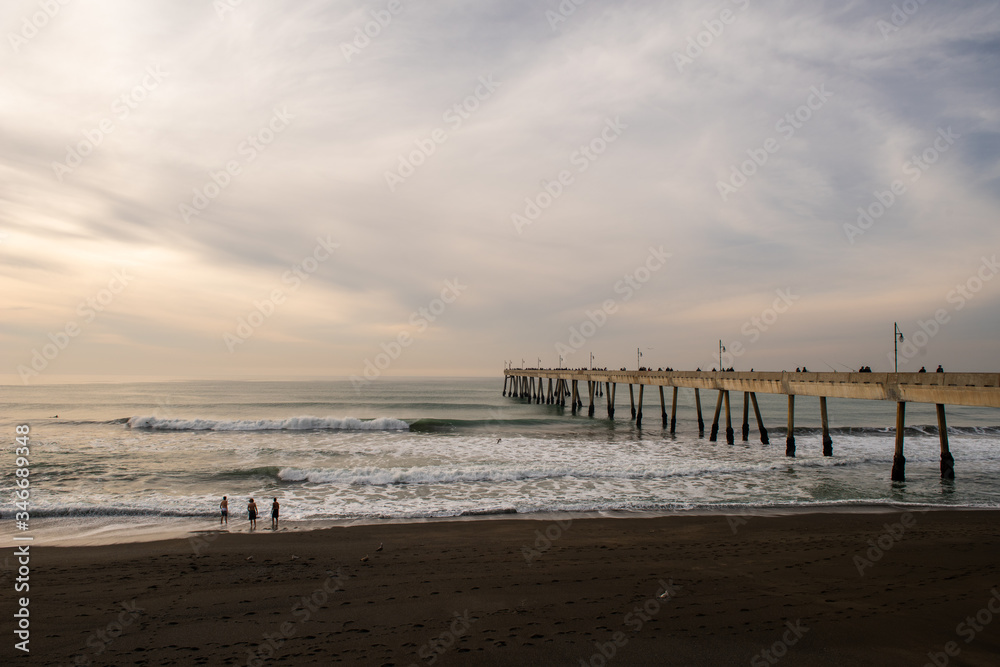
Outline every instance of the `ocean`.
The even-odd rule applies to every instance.
[[[751,411],[750,442],[741,442],[742,394],[733,395],[735,446],[698,436],[692,390],[681,390],[676,434],[662,429],[657,392],[647,392],[642,429],[629,419],[628,387],[618,387],[616,420],[608,420],[602,398],[594,418],[562,408],[501,396],[503,376],[490,378],[378,380],[356,389],[350,381],[196,381],[0,386],[0,429],[8,441],[0,485],[4,499],[13,491],[15,425],[30,425],[31,516],[36,528],[53,519],[66,531],[81,517],[148,524],[172,517],[217,521],[219,500],[228,495],[234,528],[246,524],[245,503],[253,496],[265,515],[272,496],[280,500],[283,518],[297,522],[429,518],[560,512],[656,512],[875,505],[1000,507],[1000,409],[948,407],[948,421],[957,480],[942,483],[934,405],[907,405],[906,483],[890,483],[896,406],[889,402],[829,399],[834,457],[822,457],[818,399],[800,398],[796,403],[796,458],[785,458],[786,397],[758,395],[771,444],[761,445]],[[705,420],[710,422],[715,396],[704,391]],[[0,509],[9,520],[13,505]]]

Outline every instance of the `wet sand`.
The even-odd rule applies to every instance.
[[[1000,511],[912,511],[881,513],[821,513],[784,516],[679,516],[607,519],[454,521],[382,524],[271,533],[264,518],[255,534],[203,534],[187,539],[82,547],[32,547],[30,576],[31,652],[23,664],[180,665],[460,665],[656,665],[925,665],[934,654],[939,664],[996,665],[1000,650]],[[10,631],[0,654],[5,665],[19,655]],[[13,571],[0,571],[5,590],[13,589]]]

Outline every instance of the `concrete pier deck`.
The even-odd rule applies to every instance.
[[[538,378],[569,381],[589,381],[713,390],[720,390],[821,397],[830,397],[971,406],[1000,407],[1000,373],[884,373],[760,372],[662,371],[613,371],[550,369],[509,369],[504,372],[507,377]]]

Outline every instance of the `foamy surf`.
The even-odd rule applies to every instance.
[[[308,469],[282,468],[277,475],[280,480],[287,482],[307,482],[317,484],[338,484],[356,486],[377,486],[495,482],[510,482],[565,479],[584,480],[652,480],[679,477],[700,477],[708,475],[758,473],[788,468],[791,464],[800,468],[841,467],[868,462],[865,458],[845,458],[840,460],[826,459],[804,459],[746,464],[701,462],[692,464],[653,468],[647,467],[515,466],[478,465],[458,467],[446,466],[427,466],[403,468]],[[890,462],[892,457],[886,457],[883,462]]]
[[[409,431],[409,425],[402,420],[387,418],[364,420],[353,418],[321,418],[309,416],[301,416],[284,419],[238,420],[184,419],[165,419],[152,416],[137,416],[129,418],[127,424],[131,429],[142,429],[180,431],[196,430],[201,431],[237,431],[304,430],[387,431]]]

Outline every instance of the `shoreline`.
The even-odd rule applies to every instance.
[[[861,512],[802,512],[763,516],[724,514],[525,521],[506,516],[487,521],[424,521],[345,526],[341,529],[223,534],[125,545],[54,548],[35,543],[31,551],[31,651],[44,664],[164,665],[199,664],[355,664],[395,666],[563,664],[679,665],[770,664],[763,655],[784,656],[786,665],[916,665],[951,645],[961,652],[957,664],[990,664],[1000,652],[1000,614],[982,610],[1000,602],[1000,574],[994,560],[1000,549],[1000,510],[919,511],[884,506]],[[980,617],[978,630],[955,629],[964,619]],[[9,642],[0,652],[6,662],[16,655]]]
[[[133,544],[195,538],[206,535],[243,535],[306,533],[361,526],[417,525],[428,524],[503,521],[534,521],[545,522],[599,519],[636,520],[675,517],[774,517],[816,514],[883,514],[903,512],[1000,512],[1000,508],[988,507],[842,501],[831,503],[745,506],[741,505],[705,506],[686,509],[660,510],[614,510],[518,513],[514,512],[498,512],[436,517],[380,518],[375,517],[297,520],[281,520],[277,533],[270,529],[270,517],[262,515],[258,520],[258,529],[250,531],[246,516],[233,517],[229,527],[219,527],[218,517],[133,517],[125,516],[36,518],[30,534],[38,547],[95,547]],[[14,535],[26,535],[6,527],[0,529],[0,541],[7,543]]]

